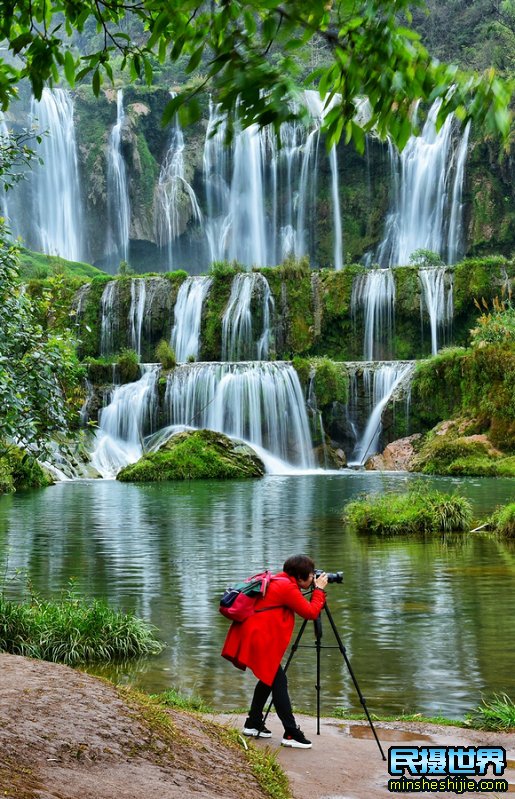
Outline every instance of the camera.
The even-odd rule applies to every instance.
[[[326,575],[328,579],[328,583],[343,583],[343,573],[344,572],[340,571],[335,573],[328,572]],[[317,577],[324,573],[324,569],[316,569],[315,572],[315,577]]]

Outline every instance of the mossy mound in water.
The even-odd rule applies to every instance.
[[[116,479],[127,482],[140,482],[195,479],[232,479],[261,477],[264,473],[264,465],[252,449],[241,442],[235,442],[223,434],[208,430],[182,432],[174,436],[156,452],[144,455],[137,463],[126,467],[118,475]]]

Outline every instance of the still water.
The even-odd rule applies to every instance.
[[[173,685],[187,693],[197,693],[219,710],[246,706],[254,683],[251,673],[242,674],[219,656],[228,623],[217,611],[219,595],[227,585],[267,566],[278,571],[287,555],[302,551],[312,554],[319,568],[344,572],[344,584],[328,585],[328,604],[370,712],[420,712],[458,718],[492,692],[515,693],[515,546],[483,533],[387,541],[359,537],[344,527],[340,516],[346,501],[364,492],[401,492],[413,476],[345,471],[338,475],[269,476],[257,481],[168,483],[137,486],[109,481],[78,481],[0,498],[0,568],[9,597],[22,596],[21,582],[12,578],[20,569],[44,597],[57,596],[73,576],[81,593],[106,599],[115,607],[138,614],[155,625],[166,647],[160,656],[109,672],[109,676],[155,693]],[[336,707],[360,709],[360,702],[339,649],[328,621],[324,616],[322,663],[322,712],[329,713]],[[471,499],[478,517],[489,513],[496,505],[515,500],[515,481],[496,479],[462,479],[438,478],[426,480],[442,490],[456,489]],[[316,673],[313,624],[307,625],[289,671],[292,697],[297,708],[314,709]]]

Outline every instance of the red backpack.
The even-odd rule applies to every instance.
[[[272,578],[272,573],[268,570],[250,577],[245,580],[245,581],[227,589],[221,597],[219,608],[221,614],[232,621],[242,622],[251,616],[255,613],[255,604],[258,599],[265,596],[269,584]]]

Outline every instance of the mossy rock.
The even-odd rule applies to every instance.
[[[0,459],[0,494],[13,492],[19,489],[47,487],[55,483],[49,472],[45,469],[33,458],[27,453],[16,447],[10,447]]]
[[[174,436],[156,452],[144,455],[136,464],[125,467],[117,476],[118,480],[126,482],[144,482],[170,480],[208,479],[233,479],[263,477],[265,469],[262,462],[251,448],[240,442],[235,442],[223,434],[204,429],[204,430],[182,432]]]
[[[449,426],[447,430],[442,426],[428,436],[421,447],[417,456],[413,459],[410,470],[428,474],[474,476],[500,476],[501,472],[509,477],[510,466],[508,462],[503,469],[502,464],[513,459],[504,457],[499,451],[494,448],[486,435],[459,435],[459,424],[444,423]]]

